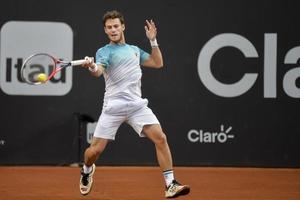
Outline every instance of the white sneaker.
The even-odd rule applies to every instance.
[[[83,195],[87,195],[91,190],[93,182],[93,175],[95,171],[96,166],[95,165],[94,163],[92,166],[92,171],[90,173],[86,174],[84,172],[82,167],[81,172],[80,183],[79,185],[80,189],[80,193]]]
[[[190,187],[187,185],[182,185],[178,182],[175,180],[173,180],[171,184],[166,188],[165,195],[166,198],[174,198],[181,195],[185,195],[189,193],[190,191]]]

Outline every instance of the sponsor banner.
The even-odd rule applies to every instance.
[[[192,129],[187,133],[187,137],[190,142],[195,143],[197,142],[202,143],[225,143],[230,142],[230,140],[234,139],[235,135],[229,132],[233,131],[231,126],[230,126],[226,128],[222,124],[219,131],[205,131],[201,129],[197,130],[196,129]]]
[[[89,123],[91,122],[87,123],[86,130],[86,142],[89,144],[91,144],[95,128],[96,128],[97,122],[98,121],[91,123]]]
[[[60,73],[57,74],[53,80],[49,81],[49,83],[36,86],[29,85],[23,82],[20,74],[23,61],[29,56],[35,53],[46,53],[62,59],[72,60],[73,48],[73,32],[69,25],[65,23],[57,22],[14,21],[10,21],[1,26],[1,43],[0,84],[3,92],[9,95],[44,95],[55,96],[64,95],[68,93],[72,87],[72,67],[67,68]],[[50,66],[42,66],[45,68],[41,71],[48,71]]]
[[[243,36],[239,34],[229,33],[225,33],[214,36],[204,45],[199,54],[198,61],[198,72],[200,79],[205,87],[214,94],[223,97],[230,98],[237,97],[242,95],[252,88],[257,80],[259,73],[246,73],[237,81],[233,83],[223,83],[215,78],[212,72],[211,67],[213,56],[219,51],[226,51],[221,49],[227,47],[238,49],[243,54],[245,58],[258,58],[259,56],[257,51],[253,43]],[[277,68],[277,33],[265,33],[264,38],[264,53],[263,57],[264,61],[262,66],[264,72],[263,77],[263,98],[277,98],[277,83],[278,79]],[[300,68],[296,67],[291,69],[284,74],[282,83],[284,92],[290,97],[295,98],[300,98],[300,89],[297,85],[296,82],[300,75]],[[288,50],[284,57],[284,64],[297,64],[300,57],[300,46],[296,46]],[[242,66],[234,66],[237,67],[244,67]],[[233,66],[226,66],[229,68]]]

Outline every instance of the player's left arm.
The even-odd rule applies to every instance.
[[[157,33],[157,29],[153,20],[148,21],[147,19],[145,29],[147,38],[150,40],[151,46],[152,48],[151,53],[148,59],[145,60],[142,64],[143,66],[148,67],[155,68],[159,68],[163,67],[163,61],[162,54],[159,47],[156,39]]]

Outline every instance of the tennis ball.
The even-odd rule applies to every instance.
[[[38,73],[37,80],[40,82],[45,82],[47,79],[47,75],[44,73],[40,73],[39,75]]]

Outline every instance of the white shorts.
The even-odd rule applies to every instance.
[[[141,137],[146,136],[142,132],[144,125],[155,124],[160,124],[157,118],[152,111],[148,106],[148,99],[139,99],[134,101],[130,101],[122,99],[114,99],[108,101],[104,103],[101,115],[100,116],[94,133],[94,137],[99,138],[114,140],[117,131],[121,124],[124,122],[128,123],[139,135]]]

